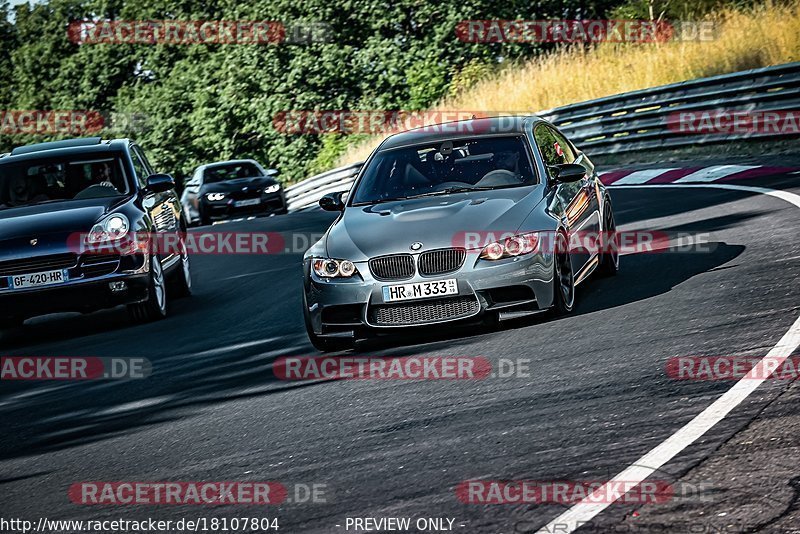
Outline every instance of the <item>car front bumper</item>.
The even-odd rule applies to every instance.
[[[408,280],[382,281],[372,277],[367,261],[355,263],[359,273],[348,279],[322,279],[312,273],[309,258],[304,262],[305,290],[304,306],[309,326],[316,335],[338,337],[366,329],[378,332],[399,328],[427,327],[445,323],[468,322],[489,313],[497,313],[501,318],[536,312],[551,307],[553,299],[553,254],[534,254],[492,262],[478,259],[476,253],[470,253],[462,267],[457,271],[436,276],[422,276],[418,274]],[[459,294],[393,303],[384,303],[383,286],[440,280],[457,279]]]
[[[149,270],[149,262],[146,256],[128,257],[136,264],[128,265],[129,269],[122,270],[122,266],[115,272],[101,276],[76,278],[62,284],[24,289],[0,288],[0,315],[18,318],[27,318],[51,313],[68,312],[81,312],[85,313],[127,304],[131,304],[145,301],[148,297],[150,275]],[[124,289],[120,289],[120,282],[124,282]],[[113,282],[117,287],[113,291]]]
[[[260,203],[249,206],[241,206],[237,207],[235,204],[236,200],[229,199],[217,202],[202,200],[203,206],[203,210],[210,218],[220,219],[252,214],[261,214],[280,213],[284,211],[287,207],[284,190],[267,195],[264,195],[259,199]]]

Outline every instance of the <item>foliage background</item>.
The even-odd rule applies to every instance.
[[[139,114],[147,118],[143,131],[120,131],[138,139],[159,169],[183,178],[198,164],[235,157],[251,157],[282,171],[283,180],[291,181],[328,168],[362,137],[287,135],[275,131],[272,118],[281,111],[343,109],[425,109],[443,100],[456,98],[471,87],[498,76],[508,66],[549,51],[552,46],[533,44],[493,44],[463,43],[456,38],[455,25],[465,19],[648,18],[650,14],[687,17],[719,8],[723,0],[447,0],[259,0],[243,4],[235,0],[53,0],[14,6],[0,3],[0,108],[7,110],[92,110]],[[324,22],[334,30],[330,42],[299,45],[181,45],[73,44],[66,38],[69,21],[86,20],[276,20],[285,23]],[[20,144],[50,140],[41,136],[0,135],[0,153]]]

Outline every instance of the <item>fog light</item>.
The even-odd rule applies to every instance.
[[[127,290],[127,283],[124,281],[117,281],[115,282],[111,282],[109,283],[109,287],[112,292],[119,292]]]

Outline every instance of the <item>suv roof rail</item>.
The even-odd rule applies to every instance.
[[[74,147],[96,145],[101,143],[102,139],[99,137],[87,137],[85,138],[78,138],[59,141],[47,142],[23,146],[15,148],[11,151],[11,156],[31,153],[40,151]]]

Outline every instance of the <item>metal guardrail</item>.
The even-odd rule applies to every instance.
[[[601,156],[651,150],[663,150],[743,140],[772,138],[783,134],[775,132],[692,134],[682,133],[669,127],[668,119],[675,113],[706,110],[771,111],[795,111],[800,109],[800,61],[782,65],[693,80],[625,93],[556,108],[537,113],[543,118],[553,123],[580,148],[592,156]],[[314,205],[324,194],[350,189],[363,163],[363,161],[309,178],[287,189],[289,208],[293,210]]]
[[[749,139],[775,137],[777,133],[726,134],[720,133],[699,135],[682,133],[668,127],[668,118],[675,113],[717,109],[747,111],[784,111],[800,109],[800,61],[779,66],[756,69],[673,84],[621,94],[544,111],[538,114],[553,123],[578,146],[592,156],[648,150],[677,148]]]
[[[307,179],[285,189],[288,207],[291,210],[298,210],[316,204],[321,197],[329,193],[346,190],[350,188],[364,162],[359,162],[349,166],[336,169]]]

